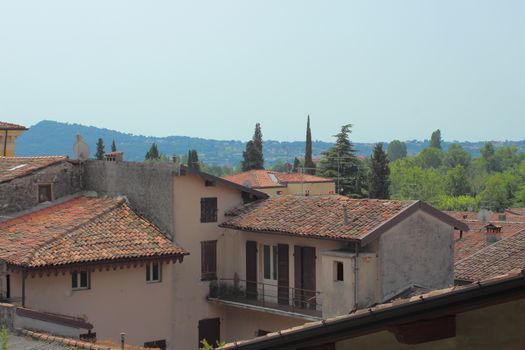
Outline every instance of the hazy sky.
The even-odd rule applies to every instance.
[[[256,122],[261,122],[265,139],[304,140],[306,115],[311,114],[313,139],[330,140],[342,124],[354,123],[354,141],[383,141],[428,138],[432,130],[440,128],[445,140],[525,139],[525,0],[493,0],[336,1],[248,0],[229,1],[91,0],[87,1],[57,0],[0,0],[0,119],[29,126],[43,119],[81,123],[138,134],[161,136],[176,134],[221,139],[249,139]]]

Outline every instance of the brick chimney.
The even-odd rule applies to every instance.
[[[495,243],[501,239],[501,234],[502,226],[495,225],[491,223],[490,223],[485,226],[486,234],[485,232],[486,238],[486,242],[489,244]]]
[[[105,160],[111,162],[122,162],[123,160],[123,152],[119,151],[114,151],[116,152],[110,152],[105,154]]]

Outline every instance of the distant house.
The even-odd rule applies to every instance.
[[[0,156],[7,157],[13,157],[15,154],[16,139],[21,135],[28,129],[26,127],[19,125],[0,121]]]
[[[174,324],[173,288],[178,288],[173,279],[179,269],[175,263],[182,261],[187,251],[172,242],[154,225],[133,211],[122,197],[95,197],[82,195],[77,197],[59,200],[44,208],[37,208],[0,222],[0,277],[2,299],[30,309],[56,314],[82,318],[93,325],[98,339],[108,339],[118,342],[121,332],[125,332],[127,340],[133,344],[173,344]]]
[[[285,173],[267,170],[251,170],[237,174],[223,177],[226,180],[251,188],[256,189],[271,196],[279,195],[296,194],[306,195],[329,194],[335,193],[335,183],[333,179],[326,178],[302,173]]]

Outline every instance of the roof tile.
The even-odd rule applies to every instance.
[[[69,158],[62,156],[29,157],[2,157],[0,159],[0,183],[7,182],[19,177],[25,176],[43,168],[65,161]]]

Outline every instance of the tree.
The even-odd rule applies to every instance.
[[[99,138],[96,145],[97,150],[95,155],[97,160],[103,160],[104,158],[105,152],[104,148],[105,148],[102,138]]]
[[[162,159],[158,151],[158,149],[156,143],[153,143],[150,148],[148,152],[146,153],[145,160],[153,161]]]
[[[493,145],[492,142],[485,142],[485,143],[482,149],[480,150],[482,161],[486,170],[490,173],[494,171],[497,171],[497,162],[495,156],[495,150]]]
[[[310,118],[308,114],[307,121],[306,139],[305,152],[305,159],[304,163],[305,173],[309,174],[314,175],[316,171],[315,166],[316,168],[314,161],[313,163],[312,154],[312,142],[311,135],[310,122]]]
[[[200,164],[197,151],[195,150],[189,150],[188,153],[187,166],[190,168],[197,169],[195,170],[200,170]]]
[[[417,161],[418,165],[425,169],[429,168],[438,169],[442,164],[443,157],[443,153],[439,148],[429,147],[420,152],[420,153],[417,157]]]
[[[445,192],[449,195],[454,197],[466,195],[470,193],[471,189],[468,179],[466,171],[464,167],[460,165],[448,170],[445,176],[444,183]]]
[[[279,160],[273,164],[270,169],[270,170],[278,172],[286,172],[287,169],[286,168],[287,166],[285,162],[281,160]]]
[[[301,161],[296,157],[295,157],[293,165],[293,167],[292,171],[296,173],[297,173],[302,166]]]
[[[242,168],[242,171],[247,171],[255,169],[264,169],[263,147],[262,140],[262,134],[259,122],[256,125],[254,134],[252,140],[247,143],[246,149],[243,153],[243,160],[241,164]]]
[[[443,161],[444,165],[448,168],[454,168],[458,166],[463,166],[461,167],[467,168],[470,164],[471,160],[471,156],[468,152],[464,150],[462,146],[458,144],[452,144],[448,149]]]
[[[394,161],[396,160],[405,158],[407,155],[407,148],[405,143],[398,140],[393,140],[393,141],[389,143],[387,151],[388,157],[390,161]]]
[[[362,177],[360,173],[361,163],[355,154],[356,152],[351,141],[349,139],[349,133],[351,133],[352,124],[342,125],[340,132],[336,136],[336,143],[330,149],[323,153],[318,172],[321,176],[327,177],[335,179],[337,193],[357,197],[363,197],[363,188]]]
[[[442,149],[441,142],[442,142],[441,135],[441,131],[438,129],[432,133],[430,141],[430,147],[436,148],[441,150]]]
[[[369,177],[369,186],[368,190],[369,194],[369,198],[384,199],[388,199],[390,195],[389,192],[389,176],[390,172],[389,165],[389,161],[386,154],[383,150],[382,143],[377,143],[374,148],[373,153],[371,157],[371,169]]]
[[[111,150],[112,152],[116,152],[117,150],[116,143],[115,145],[115,140],[113,140],[111,146]]]

